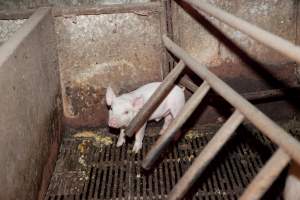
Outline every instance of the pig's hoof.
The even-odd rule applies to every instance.
[[[135,143],[133,147],[132,152],[136,153],[140,152],[139,151],[142,147],[142,143]]]
[[[120,139],[120,137],[117,142],[117,145],[115,146],[120,147],[124,144],[125,144],[125,138]]]

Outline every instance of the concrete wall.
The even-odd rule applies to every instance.
[[[203,13],[199,14],[186,4],[172,1],[172,20],[174,36],[174,40],[182,47],[199,61],[206,64],[210,69],[236,90],[241,93],[252,92],[259,92],[263,90],[293,86],[297,84],[297,79],[295,75],[295,70],[297,66],[294,61],[287,58],[257,42],[246,35],[230,27],[216,19]],[[297,27],[299,12],[299,1],[291,0],[282,1],[276,0],[264,0],[260,1],[246,0],[198,0],[209,3],[264,29],[295,43],[299,39]],[[295,114],[295,106],[290,103],[276,102],[273,106],[274,109],[282,106],[282,117]],[[218,111],[214,108],[208,108],[204,113],[200,121],[208,121],[213,122],[212,118],[218,118]],[[267,114],[276,118],[281,115],[271,112],[272,105],[260,104],[262,109],[266,108]]]
[[[54,6],[58,7],[65,6],[70,6],[91,5],[96,5],[113,4],[117,4],[138,3],[142,3],[149,2],[152,0],[1,0],[0,3],[0,10],[9,9],[17,9],[36,8],[42,6]]]
[[[48,9],[40,9],[14,34],[0,48],[0,89],[1,93],[0,104],[0,153],[0,186],[0,199],[12,200],[19,199],[36,199],[41,185],[47,186],[46,182],[42,182],[42,177],[47,178],[51,172],[59,144],[60,133],[59,132],[57,119],[57,103],[59,95],[59,74],[55,40],[53,19]]]
[[[252,91],[269,88],[273,86],[268,83],[263,83],[261,76],[259,74],[263,75],[264,71],[270,72],[270,76],[285,80],[289,83],[295,83],[295,78],[290,80],[290,73],[295,66],[293,61],[268,48],[252,39],[246,35],[209,16],[196,14],[191,8],[184,4],[183,8],[176,3],[173,3],[173,23],[175,40],[194,57],[208,66],[213,68],[212,70],[234,85],[233,79],[240,80],[245,83],[250,83],[246,90],[244,85],[240,87],[236,85],[237,89],[243,92]],[[297,1],[291,0],[284,1],[272,0],[257,1],[245,0],[228,1],[224,0],[203,0],[247,21],[290,41],[295,43],[297,35]],[[257,82],[251,87],[251,83]],[[269,77],[263,77],[264,80]],[[217,27],[216,30],[213,26]]]
[[[152,2],[151,9],[143,8],[128,11],[122,11],[123,5],[111,12],[98,7],[98,15],[82,15],[76,16],[71,14],[71,9],[60,17],[56,17],[55,24],[58,42],[58,48],[65,121],[70,126],[95,126],[104,125],[107,117],[107,110],[104,99],[105,89],[108,85],[112,85],[116,92],[121,93],[134,89],[147,82],[161,79],[162,69],[164,63],[162,54],[163,50],[160,39],[161,33],[165,32],[165,20],[162,6],[155,7]],[[200,61],[206,64],[212,71],[218,75],[236,90],[242,93],[249,92],[258,92],[264,90],[291,86],[297,83],[295,72],[296,65],[294,61],[288,59],[260,44],[238,31],[209,16],[196,14],[191,8],[184,4],[180,6],[172,0],[172,13],[169,18],[173,18],[168,30],[173,33],[175,41]],[[299,1],[293,0],[282,1],[272,0],[255,1],[251,0],[202,0],[212,4],[295,43],[299,41],[298,32]],[[101,0],[82,1],[66,0],[39,0],[35,1],[13,1],[11,5],[16,5],[21,2],[25,5],[33,4],[38,5],[50,3],[58,7],[63,6],[98,5],[117,3],[125,3],[131,3],[136,1],[121,1]],[[206,114],[214,117],[203,117],[204,122],[208,118],[212,123],[218,116],[212,107]],[[286,107],[286,112],[291,113],[292,107]],[[150,2],[142,0],[138,2]]]
[[[161,9],[160,4],[156,4],[150,11],[147,7],[129,12],[105,14],[85,16],[59,17],[56,18],[56,31],[58,39],[58,49],[64,108],[65,121],[68,125],[75,126],[97,126],[105,124],[107,116],[107,109],[104,96],[108,85],[111,85],[117,93],[124,92],[132,90],[145,83],[162,79],[162,59],[161,30]]]
[[[160,37],[164,31],[161,24],[165,23],[162,10],[148,12],[143,11],[114,14],[104,14],[96,16],[69,16],[56,18],[56,30],[58,37],[60,65],[61,71],[65,121],[70,126],[95,126],[104,125],[107,117],[107,110],[104,99],[105,89],[110,84],[119,93],[129,91],[147,82],[161,79],[162,51]],[[213,71],[240,93],[260,91],[294,85],[298,82],[294,73],[296,66],[295,62],[280,55],[276,52],[256,42],[252,39],[215,19],[205,15],[199,15],[186,5],[179,5],[172,0],[172,25],[175,41],[197,59],[206,64]],[[211,0],[208,2],[248,21],[276,34],[293,42],[297,41],[297,25],[298,1],[289,0],[284,2],[273,0],[256,1],[246,0],[241,1]],[[214,122],[220,115],[215,108],[209,106],[204,109],[204,114],[200,121],[205,122]],[[293,106],[287,105],[285,111],[284,117],[293,110]],[[271,106],[267,105],[267,110],[271,110]],[[278,106],[278,101],[274,106]]]
[[[163,8],[161,2],[151,2],[147,0],[121,1],[57,1],[48,1],[57,7],[54,10],[55,20],[55,26],[58,43],[59,67],[60,65],[62,95],[64,110],[64,121],[67,125],[74,126],[101,126],[105,125],[107,117],[107,107],[104,100],[105,90],[108,85],[111,85],[117,93],[129,91],[134,89],[148,82],[161,80],[163,71],[162,67],[165,63],[161,39],[161,35],[165,30],[165,24]],[[72,9],[59,9],[58,7],[65,6],[76,6],[88,5],[97,5],[97,15],[91,15],[88,10],[89,15],[82,10],[75,15],[71,13]],[[98,7],[104,4],[115,4],[110,6]],[[149,2],[145,4],[132,4],[138,2]],[[8,30],[13,30],[10,25],[6,25]],[[76,7],[73,7],[73,11],[76,11]],[[121,3],[125,5],[114,5]]]
[[[27,19],[21,19],[17,20],[0,20],[0,44],[4,43],[7,40],[21,27],[26,20]]]

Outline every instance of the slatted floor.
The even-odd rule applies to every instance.
[[[56,168],[50,184],[46,198],[48,200],[73,199],[94,199],[108,200],[119,199],[165,199],[168,193],[190,165],[195,157],[203,148],[212,137],[216,130],[192,130],[183,138],[178,143],[174,143],[172,146],[152,171],[146,172],[140,168],[141,162],[146,153],[157,138],[157,136],[151,136],[145,137],[142,151],[138,154],[131,153],[132,146],[132,142],[120,148],[115,147],[117,136],[110,136],[114,144],[104,145],[95,145],[89,140],[66,137],[61,145],[60,154],[56,164]],[[245,128],[240,128],[228,144],[223,148],[221,153],[215,158],[187,196],[186,199],[204,199],[208,200],[219,199],[237,199],[244,189],[247,184],[253,179],[258,170],[269,157],[276,147],[272,145],[269,141],[260,135],[249,131]],[[263,199],[278,199],[282,189],[282,176]],[[155,135],[160,130],[156,128],[147,128],[148,134]],[[97,132],[103,134],[104,130],[99,130]],[[84,149],[77,148],[80,147],[83,142]]]

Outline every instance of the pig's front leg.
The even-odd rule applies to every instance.
[[[118,147],[122,146],[125,142],[125,131],[126,130],[122,129],[121,128],[120,133],[117,143],[117,147]]]
[[[136,134],[135,137],[135,142],[132,150],[134,153],[138,153],[138,152],[142,147],[142,142],[144,137],[146,125],[146,122],[139,130]]]

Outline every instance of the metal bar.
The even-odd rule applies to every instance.
[[[252,181],[248,186],[240,198],[240,200],[257,200],[261,199],[261,198],[274,181],[280,174],[284,168],[289,164],[290,158],[280,147],[273,155],[270,159],[260,171],[258,174]]]
[[[152,147],[146,156],[147,157],[143,160],[142,167],[149,170],[159,156],[161,151],[170,143],[178,130],[190,116],[197,107],[208,92],[210,88],[210,87],[205,80],[198,89],[191,97],[186,103],[182,109],[181,113],[174,120],[165,131],[163,134]]]
[[[193,163],[186,172],[181,178],[169,194],[168,199],[172,200],[175,199],[182,199],[187,191],[191,187],[215,156],[229,139],[239,125],[243,121],[244,117],[237,109],[231,116],[224,124],[196,158]]]
[[[255,101],[264,100],[266,101],[264,102],[269,102],[275,99],[276,98],[285,99],[292,98],[294,99],[295,98],[299,99],[300,97],[300,92],[299,94],[300,88],[300,87],[298,87],[294,86],[296,87],[292,87],[276,89],[265,90],[254,92],[241,93],[240,95],[244,98],[249,101],[254,103]],[[219,95],[215,93],[211,93],[207,95],[207,97],[209,100],[210,101],[224,101],[222,97]]]
[[[163,0],[160,2],[162,7],[162,11],[160,15],[160,25],[161,33],[168,35],[167,20],[167,4],[166,0]],[[161,70],[162,78],[164,79],[168,74],[171,70],[169,68],[168,52],[167,51],[164,47],[163,49],[162,54],[162,59]]]
[[[198,88],[198,86],[190,80],[188,76],[186,75],[185,75],[180,79],[179,83],[183,86],[185,87],[192,92],[195,92]]]
[[[189,4],[198,11],[203,11],[211,15],[230,26],[237,29],[242,32],[248,35],[252,38],[271,48],[292,59],[300,63],[300,48],[292,43],[276,35],[262,29],[246,21],[224,11],[209,4],[202,1],[194,0],[183,0]]]
[[[262,99],[274,98],[288,96],[292,96],[294,97],[299,96],[300,87],[296,86],[295,87],[283,88],[276,89],[264,90],[256,92],[250,92],[241,94],[243,97],[249,101],[257,100]]]
[[[252,92],[242,93],[241,96],[242,96],[249,101],[262,100],[262,99],[275,98],[281,98],[287,96],[297,97],[298,95],[300,98],[300,95],[298,94],[300,90],[300,87],[298,86],[293,86],[293,87],[264,90],[256,92]],[[197,90],[198,86],[189,79],[188,76],[185,75],[180,79],[179,83],[184,87],[185,87],[192,92],[194,92]],[[207,97],[210,98],[216,99],[221,99],[222,97],[217,94],[208,94]]]
[[[23,19],[27,19],[37,10],[35,9],[26,9],[22,10],[18,9],[13,9],[15,10],[4,10],[0,11],[0,19],[3,20],[12,20]]]
[[[142,3],[122,4],[110,5],[88,6],[84,6],[68,7],[62,8],[64,7],[54,7],[52,10],[52,15],[55,17],[66,17],[70,16],[91,15],[109,14],[116,13],[134,13],[142,15],[147,15],[147,12],[151,13],[152,12],[162,12],[162,7],[160,2],[151,2],[147,3],[140,4]],[[30,17],[37,9],[24,9],[20,10],[13,9],[11,10],[6,10],[0,11],[0,20],[7,20],[26,19]],[[138,11],[147,11],[143,13],[143,14]]]
[[[117,13],[134,13],[142,15],[147,15],[147,12],[149,13],[154,12],[161,12],[162,10],[161,2],[151,2],[147,3],[143,3],[121,4],[110,5],[92,6],[85,6],[67,7],[63,8],[57,7],[53,8],[53,16],[57,17],[62,16],[69,16],[90,15],[108,14]],[[140,13],[138,12],[141,11],[146,11],[146,12]]]
[[[254,106],[246,100],[239,94],[230,87],[224,82],[202,65],[196,60],[177,45],[166,36],[163,36],[163,40],[166,46],[174,55],[183,60],[186,65],[199,76],[203,79],[218,93],[227,101],[231,104],[249,119],[257,128],[274,142],[284,149],[299,165],[300,163],[300,143],[294,138],[288,134],[280,127]]]
[[[126,135],[130,136],[130,137],[134,135],[138,130],[149,118],[154,111],[159,105],[171,90],[174,85],[175,82],[185,67],[184,63],[181,60],[176,66],[167,76],[158,88],[149,99],[131,122],[129,126],[126,129]]]

